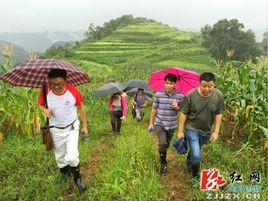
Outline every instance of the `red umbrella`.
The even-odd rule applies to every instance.
[[[175,86],[175,88],[185,95],[188,91],[194,88],[198,87],[199,83],[199,74],[195,72],[183,69],[176,67],[172,67],[164,70],[158,71],[151,73],[149,83],[148,81],[148,86],[155,91],[164,90],[164,77],[168,74],[173,74],[177,76],[177,82]]]
[[[74,66],[68,62],[54,59],[39,59],[35,60],[28,60],[24,65],[19,65],[11,70],[0,77],[0,79],[12,85],[17,86],[23,86],[28,87],[41,88],[44,83],[48,83],[48,74],[51,69],[63,69],[67,71],[67,78],[66,82],[76,86],[85,83],[89,82],[89,78],[87,74],[83,72],[80,68]]]

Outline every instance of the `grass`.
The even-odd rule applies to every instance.
[[[213,68],[205,64],[195,63],[186,62],[182,61],[166,60],[167,61],[163,61],[156,64],[156,65],[160,65],[159,66],[164,68],[165,67],[172,67],[174,66],[179,67],[184,69],[193,70],[197,72],[202,72],[206,70],[211,70],[209,69],[213,70]]]
[[[90,189],[89,198],[93,200],[161,200],[164,196],[161,190],[163,188],[162,184],[158,182],[158,174],[156,171],[156,159],[154,155],[155,146],[145,130],[141,131],[141,129],[130,123],[127,125],[123,125],[122,134],[115,139],[114,146],[116,148],[106,155],[104,160],[102,163],[96,184]],[[128,132],[130,128],[132,132]]]
[[[53,152],[46,152],[44,147],[41,143],[41,136],[27,137],[11,134],[6,136],[4,144],[1,147],[1,151],[0,155],[1,159],[0,168],[0,177],[2,178],[0,182],[0,200],[56,200],[62,198],[65,194],[67,186],[57,184],[57,180],[59,177],[59,171],[55,161]],[[80,144],[80,152],[81,166],[85,163],[88,155],[98,146],[99,137],[91,138],[91,142],[86,144]]]

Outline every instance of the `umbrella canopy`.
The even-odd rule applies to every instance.
[[[100,88],[96,91],[96,96],[99,97],[111,96],[112,94],[120,92],[124,90],[125,88],[125,86],[119,83],[109,83],[107,84],[106,84]]]
[[[127,95],[133,98],[134,98],[138,91],[138,88],[134,88],[126,92]],[[144,93],[147,97],[152,98],[153,95],[148,92],[144,92]]]
[[[19,65],[11,70],[0,77],[0,79],[12,85],[38,88],[42,88],[43,83],[48,83],[48,74],[51,69],[63,69],[67,71],[67,78],[66,82],[76,86],[85,83],[89,82],[89,78],[87,74],[83,72],[80,68],[74,66],[68,62],[54,59],[39,59],[35,60],[28,60],[24,65]]]
[[[145,89],[146,90],[150,90],[150,89],[146,83],[145,81],[136,79],[132,79],[134,80],[130,80],[125,84],[128,91],[129,90],[135,88]]]
[[[155,91],[163,90],[165,89],[164,84],[164,79],[167,74],[172,74],[176,75],[178,79],[176,84],[175,87],[178,90],[183,94],[185,95],[187,92],[194,88],[198,87],[199,83],[199,74],[195,72],[183,69],[176,67],[172,67],[161,71],[158,71],[151,73],[149,83],[148,81],[148,86],[154,90]]]

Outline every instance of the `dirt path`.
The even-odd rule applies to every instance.
[[[86,183],[88,183],[89,180],[91,184],[92,183],[95,183],[97,174],[100,168],[100,164],[104,157],[103,157],[107,150],[114,146],[113,141],[114,140],[108,140],[104,142],[101,142],[100,146],[89,156],[89,158],[88,162],[85,166],[81,167],[81,172],[82,172],[84,176],[83,177]]]
[[[171,149],[171,146],[168,150],[167,155],[168,166],[167,173],[159,176],[162,181],[166,186],[168,190],[168,192],[166,193],[168,201],[184,201],[189,200],[188,195],[188,194],[191,189],[189,181],[190,181],[191,177],[191,173],[188,173],[186,169],[184,157],[175,158],[179,155]],[[155,133],[153,139],[154,143],[158,145],[158,139],[156,134]],[[159,155],[157,151],[157,156]]]

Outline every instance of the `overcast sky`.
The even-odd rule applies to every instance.
[[[263,32],[268,29],[267,15],[268,11],[268,0],[0,0],[0,33],[5,32],[31,32],[54,31],[69,31],[86,30],[90,23],[101,25],[108,20],[127,14],[131,14],[136,17],[147,17],[181,29],[194,30],[198,30],[206,24],[213,24],[223,18],[231,19],[236,18],[245,25],[246,29],[252,29],[257,32]]]

